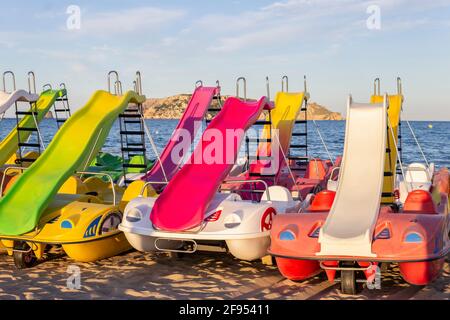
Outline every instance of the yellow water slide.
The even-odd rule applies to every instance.
[[[388,113],[388,135],[386,149],[385,169],[382,196],[382,204],[390,204],[394,203],[394,196],[393,194],[395,186],[395,178],[397,166],[397,160],[398,154],[397,150],[399,139],[398,139],[402,107],[404,99],[401,90],[401,84],[399,81],[399,89],[397,94],[388,96],[389,105],[387,113]],[[378,104],[383,103],[384,97],[380,94],[379,89],[371,98],[371,104]]]

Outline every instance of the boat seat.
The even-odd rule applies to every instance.
[[[315,179],[322,180],[326,177],[328,169],[325,165],[323,161],[319,159],[311,159],[307,166],[307,171],[306,169],[305,177],[309,179]]]
[[[335,167],[331,172],[329,179],[327,183],[327,190],[335,191],[336,192],[338,188],[339,180],[340,167]]]
[[[405,175],[404,179],[399,182],[400,196],[401,203],[405,203],[406,199],[408,196],[408,191],[420,190],[429,191],[431,190],[433,174],[434,174],[434,166],[432,163],[428,169],[426,165],[419,163],[412,163],[404,171]]]
[[[423,190],[415,190],[410,192],[405,202],[403,210],[404,213],[411,213],[432,214],[436,214],[438,213],[434,202],[431,193],[427,191]]]
[[[316,194],[311,204],[307,211],[312,212],[328,212],[330,211],[334,201],[336,195],[335,191],[326,190]]]

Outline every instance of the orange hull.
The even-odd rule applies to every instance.
[[[450,216],[448,212],[449,175],[447,170],[442,170],[435,178],[434,187],[441,197],[439,204],[433,207],[434,211],[430,212],[420,211],[430,209],[429,203],[420,204],[416,202],[411,205],[405,204],[405,208],[417,210],[406,212],[395,212],[389,207],[383,207],[380,211],[373,236],[372,251],[377,257],[371,258],[355,256],[316,256],[320,251],[319,232],[327,218],[329,212],[312,212],[300,213],[278,215],[274,218],[269,253],[282,262],[279,266],[281,273],[290,279],[304,279],[315,274],[312,266],[317,266],[319,262],[350,261],[361,263],[368,262],[375,264],[382,262],[390,262],[399,263],[401,274],[406,282],[417,285],[424,285],[430,283],[438,277],[450,248],[450,242],[448,232],[450,228]],[[423,192],[412,192],[412,200],[417,201],[424,201]]]

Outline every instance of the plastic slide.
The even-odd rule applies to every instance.
[[[189,137],[190,141],[188,145],[191,146],[197,133],[198,128],[195,124],[202,121],[215,95],[219,93],[219,87],[205,87],[201,86],[196,88],[188,105],[171,138],[163,151],[160,155],[160,161],[157,160],[152,168],[141,180],[156,182],[165,182],[173,177],[181,164],[172,159],[172,151],[182,138],[179,133],[181,129],[189,131]],[[179,154],[180,157],[184,157],[184,154]],[[184,140],[183,143],[188,144]],[[152,185],[154,188],[158,186]]]
[[[340,173],[338,190],[333,205],[324,225],[320,230],[319,241],[322,250],[317,255],[374,257],[371,249],[374,226],[377,220],[380,208],[380,199],[383,186],[383,182],[387,135],[387,101],[383,104],[357,104],[352,102],[350,97],[348,107],[344,153]]]
[[[7,195],[0,200],[0,234],[11,236],[21,235],[31,231],[37,226],[43,212],[65,181],[78,170],[84,170],[91,162],[102,146],[115,120],[125,109],[129,103],[142,103],[146,100],[144,96],[139,96],[134,92],[128,92],[123,96],[116,96],[104,91],[97,91],[86,105],[65,122],[43,154],[17,181],[10,189]]]
[[[240,147],[245,135],[245,131],[257,121],[264,108],[268,106],[267,98],[263,98],[257,102],[246,103],[236,98],[228,98],[221,111],[213,120],[203,134],[190,159],[174,177],[155,203],[151,215],[151,221],[156,228],[168,231],[185,231],[199,226],[203,222],[205,213],[220,185],[232,169],[235,163]],[[208,159],[209,154],[214,155],[214,160]]]
[[[276,174],[280,171],[284,164],[284,159],[283,154],[287,156],[291,142],[292,134],[295,123],[303,105],[305,97],[305,93],[293,93],[279,92],[276,97],[275,103],[275,107],[271,112],[271,117],[272,125],[266,125],[263,132],[262,139],[268,139],[271,135],[271,129],[272,131],[272,143],[262,142],[259,146],[257,152],[258,156],[265,156],[270,157],[273,144],[279,147],[279,159],[273,159],[278,162],[278,165],[273,164],[266,160],[257,160],[250,165],[249,173],[263,173],[263,169],[265,174]],[[276,170],[276,172],[266,172],[272,168]]]
[[[0,166],[3,166],[14,154],[18,148],[18,134],[20,134],[20,141],[26,141],[31,134],[31,131],[19,131],[14,128],[0,143]],[[36,103],[36,108],[32,108],[39,114],[36,115],[36,119],[38,123],[42,120],[54,104],[58,97],[62,97],[66,95],[66,89],[61,89],[59,90],[49,90],[42,93]],[[26,128],[36,128],[36,125],[32,115],[25,115],[19,123],[19,127]]]
[[[15,92],[9,93],[2,91],[0,91],[0,114],[2,114],[6,112],[15,102],[28,102],[30,103],[35,102],[38,100],[39,96],[35,94],[30,93],[24,90],[16,90]]]
[[[397,150],[396,146],[398,142],[399,127],[402,109],[403,99],[403,95],[391,95],[389,98],[389,107],[387,112],[390,126],[392,127],[392,131],[389,129],[387,141],[387,148],[390,152],[386,152],[385,173],[382,196],[382,204],[390,204],[394,203],[394,196],[393,194],[395,186],[395,181],[397,162]],[[378,104],[384,102],[384,97],[379,95],[373,95],[371,98],[371,103]],[[394,138],[392,134],[394,132]]]

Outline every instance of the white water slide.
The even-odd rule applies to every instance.
[[[36,102],[39,98],[40,97],[36,94],[32,94],[27,91],[23,90],[16,90],[15,92],[9,93],[2,91],[0,91],[0,115],[4,114],[15,102],[31,102],[29,103]]]
[[[383,104],[364,104],[354,103],[350,95],[348,106],[344,152],[339,180],[339,184],[334,204],[326,221],[320,232],[319,241],[321,245],[321,251],[316,255],[323,256],[345,256],[374,257],[371,248],[374,229],[379,213],[383,183],[387,135],[387,113],[388,101],[386,96]]]

